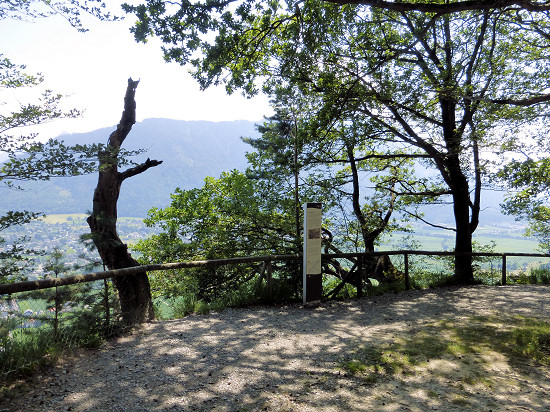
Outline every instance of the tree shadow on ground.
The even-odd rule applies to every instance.
[[[25,410],[115,411],[120,410],[147,411],[169,410],[180,411],[325,411],[400,410],[423,411],[430,409],[450,411],[473,410],[519,410],[544,411],[550,409],[550,385],[547,368],[510,356],[501,343],[491,345],[504,329],[506,317],[529,316],[550,320],[547,304],[550,293],[549,287],[513,287],[491,288],[480,286],[409,292],[399,294],[366,298],[361,301],[324,303],[314,308],[287,306],[226,310],[222,312],[151,324],[132,334],[110,342],[101,349],[82,358],[71,365],[61,365],[36,388]],[[495,321],[484,329],[479,316]],[[424,359],[422,349],[429,349],[429,358]]]

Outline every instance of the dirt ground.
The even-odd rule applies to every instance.
[[[512,332],[512,323],[525,318],[550,321],[550,287],[524,285],[499,287],[481,286],[405,292],[346,302],[328,302],[309,309],[298,305],[237,309],[148,324],[129,335],[107,342],[99,350],[85,351],[65,359],[33,379],[22,397],[0,400],[0,411],[357,411],[550,411],[550,369],[529,359],[510,355],[514,348],[500,338]]]

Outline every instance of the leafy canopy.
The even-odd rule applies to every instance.
[[[242,173],[235,170],[230,172],[224,172],[218,179],[210,177],[205,179],[203,187],[189,190],[176,189],[169,207],[162,209],[152,209],[144,223],[160,228],[160,233],[138,243],[134,248],[143,254],[142,263],[158,263],[171,261],[217,259],[247,256],[259,256],[277,254],[286,254],[293,250],[292,220],[289,216],[290,211],[284,209],[284,200],[277,197],[281,195],[271,188],[249,178]],[[236,289],[239,285],[247,282],[254,271],[247,265],[214,270],[201,268],[185,271],[179,279],[167,274],[155,274],[151,279],[153,289],[165,296],[177,295],[182,292],[196,293],[200,298],[210,300]]]
[[[82,21],[82,12],[89,14],[101,20],[118,20],[120,17],[114,16],[106,9],[106,4],[101,0],[32,0],[9,0],[0,2],[0,20],[7,19],[14,19],[26,21],[30,21],[41,18],[45,18],[58,15],[67,20],[69,24],[79,31],[84,32],[87,30]]]
[[[367,137],[372,143],[385,142],[387,149],[406,157],[418,156],[417,169],[434,168],[437,172],[436,190],[426,189],[427,196],[442,195],[452,202],[455,218],[456,252],[472,252],[472,235],[479,223],[482,185],[488,173],[489,153],[520,147],[522,143],[517,132],[529,133],[529,127],[544,115],[546,104],[550,99],[547,87],[550,70],[550,31],[547,4],[526,2],[434,2],[426,3],[360,2],[309,0],[293,2],[246,0],[215,0],[175,3],[151,0],[135,5],[125,5],[124,9],[138,18],[133,30],[136,40],[145,41],[154,35],[162,39],[165,59],[189,66],[202,88],[223,83],[229,93],[239,90],[250,96],[262,90],[273,96],[283,87],[295,87],[311,101],[312,115],[328,132],[336,125],[360,127],[374,131]],[[471,259],[462,257],[456,266],[456,278],[466,282],[473,281]]]

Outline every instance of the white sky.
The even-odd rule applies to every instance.
[[[238,94],[227,96],[223,87],[209,89],[203,92],[185,68],[173,63],[164,63],[159,41],[154,39],[146,44],[137,44],[128,30],[135,18],[128,16],[125,20],[116,22],[103,22],[93,19],[86,19],[89,32],[79,33],[60,17],[52,17],[31,22],[0,20],[0,52],[14,63],[27,65],[26,72],[32,73],[41,72],[45,78],[41,91],[46,88],[68,96],[64,101],[66,107],[82,109],[86,112],[81,118],[72,120],[57,120],[38,129],[41,140],[67,132],[84,132],[118,124],[123,106],[123,98],[128,78],[141,79],[136,95],[138,121],[148,118],[158,117],[185,120],[247,120],[258,121],[271,113],[267,98],[263,95],[248,100]],[[31,103],[38,89],[22,91],[1,90],[0,101],[4,107],[0,107],[2,114],[15,102]]]

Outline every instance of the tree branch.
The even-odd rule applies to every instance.
[[[355,158],[355,161],[358,162],[373,159],[383,160],[402,159],[419,159],[417,158],[431,159],[431,156],[427,154],[371,154]],[[308,163],[311,164],[316,164],[320,163],[325,164],[345,164],[351,161],[348,159],[334,159],[330,160],[324,159],[320,159],[314,156],[313,160]]]
[[[472,10],[486,10],[501,9],[512,6],[517,6],[529,11],[545,11],[550,10],[550,2],[545,1],[541,2],[525,0],[469,0],[450,3],[438,3],[440,4],[418,2],[420,3],[409,2],[374,0],[324,0],[330,3],[341,5],[349,4],[364,5],[382,9],[402,12],[417,11],[428,13],[436,13],[442,15],[458,12]]]
[[[148,158],[145,162],[141,164],[127,170],[123,172],[119,173],[119,182],[121,182],[128,178],[142,173],[149,169],[149,168],[157,166],[163,163],[163,161],[151,160]]]
[[[417,214],[409,212],[405,210],[402,211],[405,213],[406,213],[415,218],[432,227],[438,228],[442,229],[456,232],[456,230],[455,228],[451,228],[444,226],[431,223],[421,217]]]
[[[129,78],[124,100],[124,109],[119,123],[116,130],[109,136],[108,145],[113,147],[120,148],[125,139],[131,130],[132,126],[136,123],[136,113],[135,92],[140,80],[134,81],[130,78]]]
[[[500,104],[506,104],[516,106],[529,106],[550,101],[550,94],[541,95],[529,98],[516,100],[517,99],[485,99],[487,100],[481,99],[477,99],[474,97],[469,98],[473,100],[478,100],[487,101],[491,103]]]

